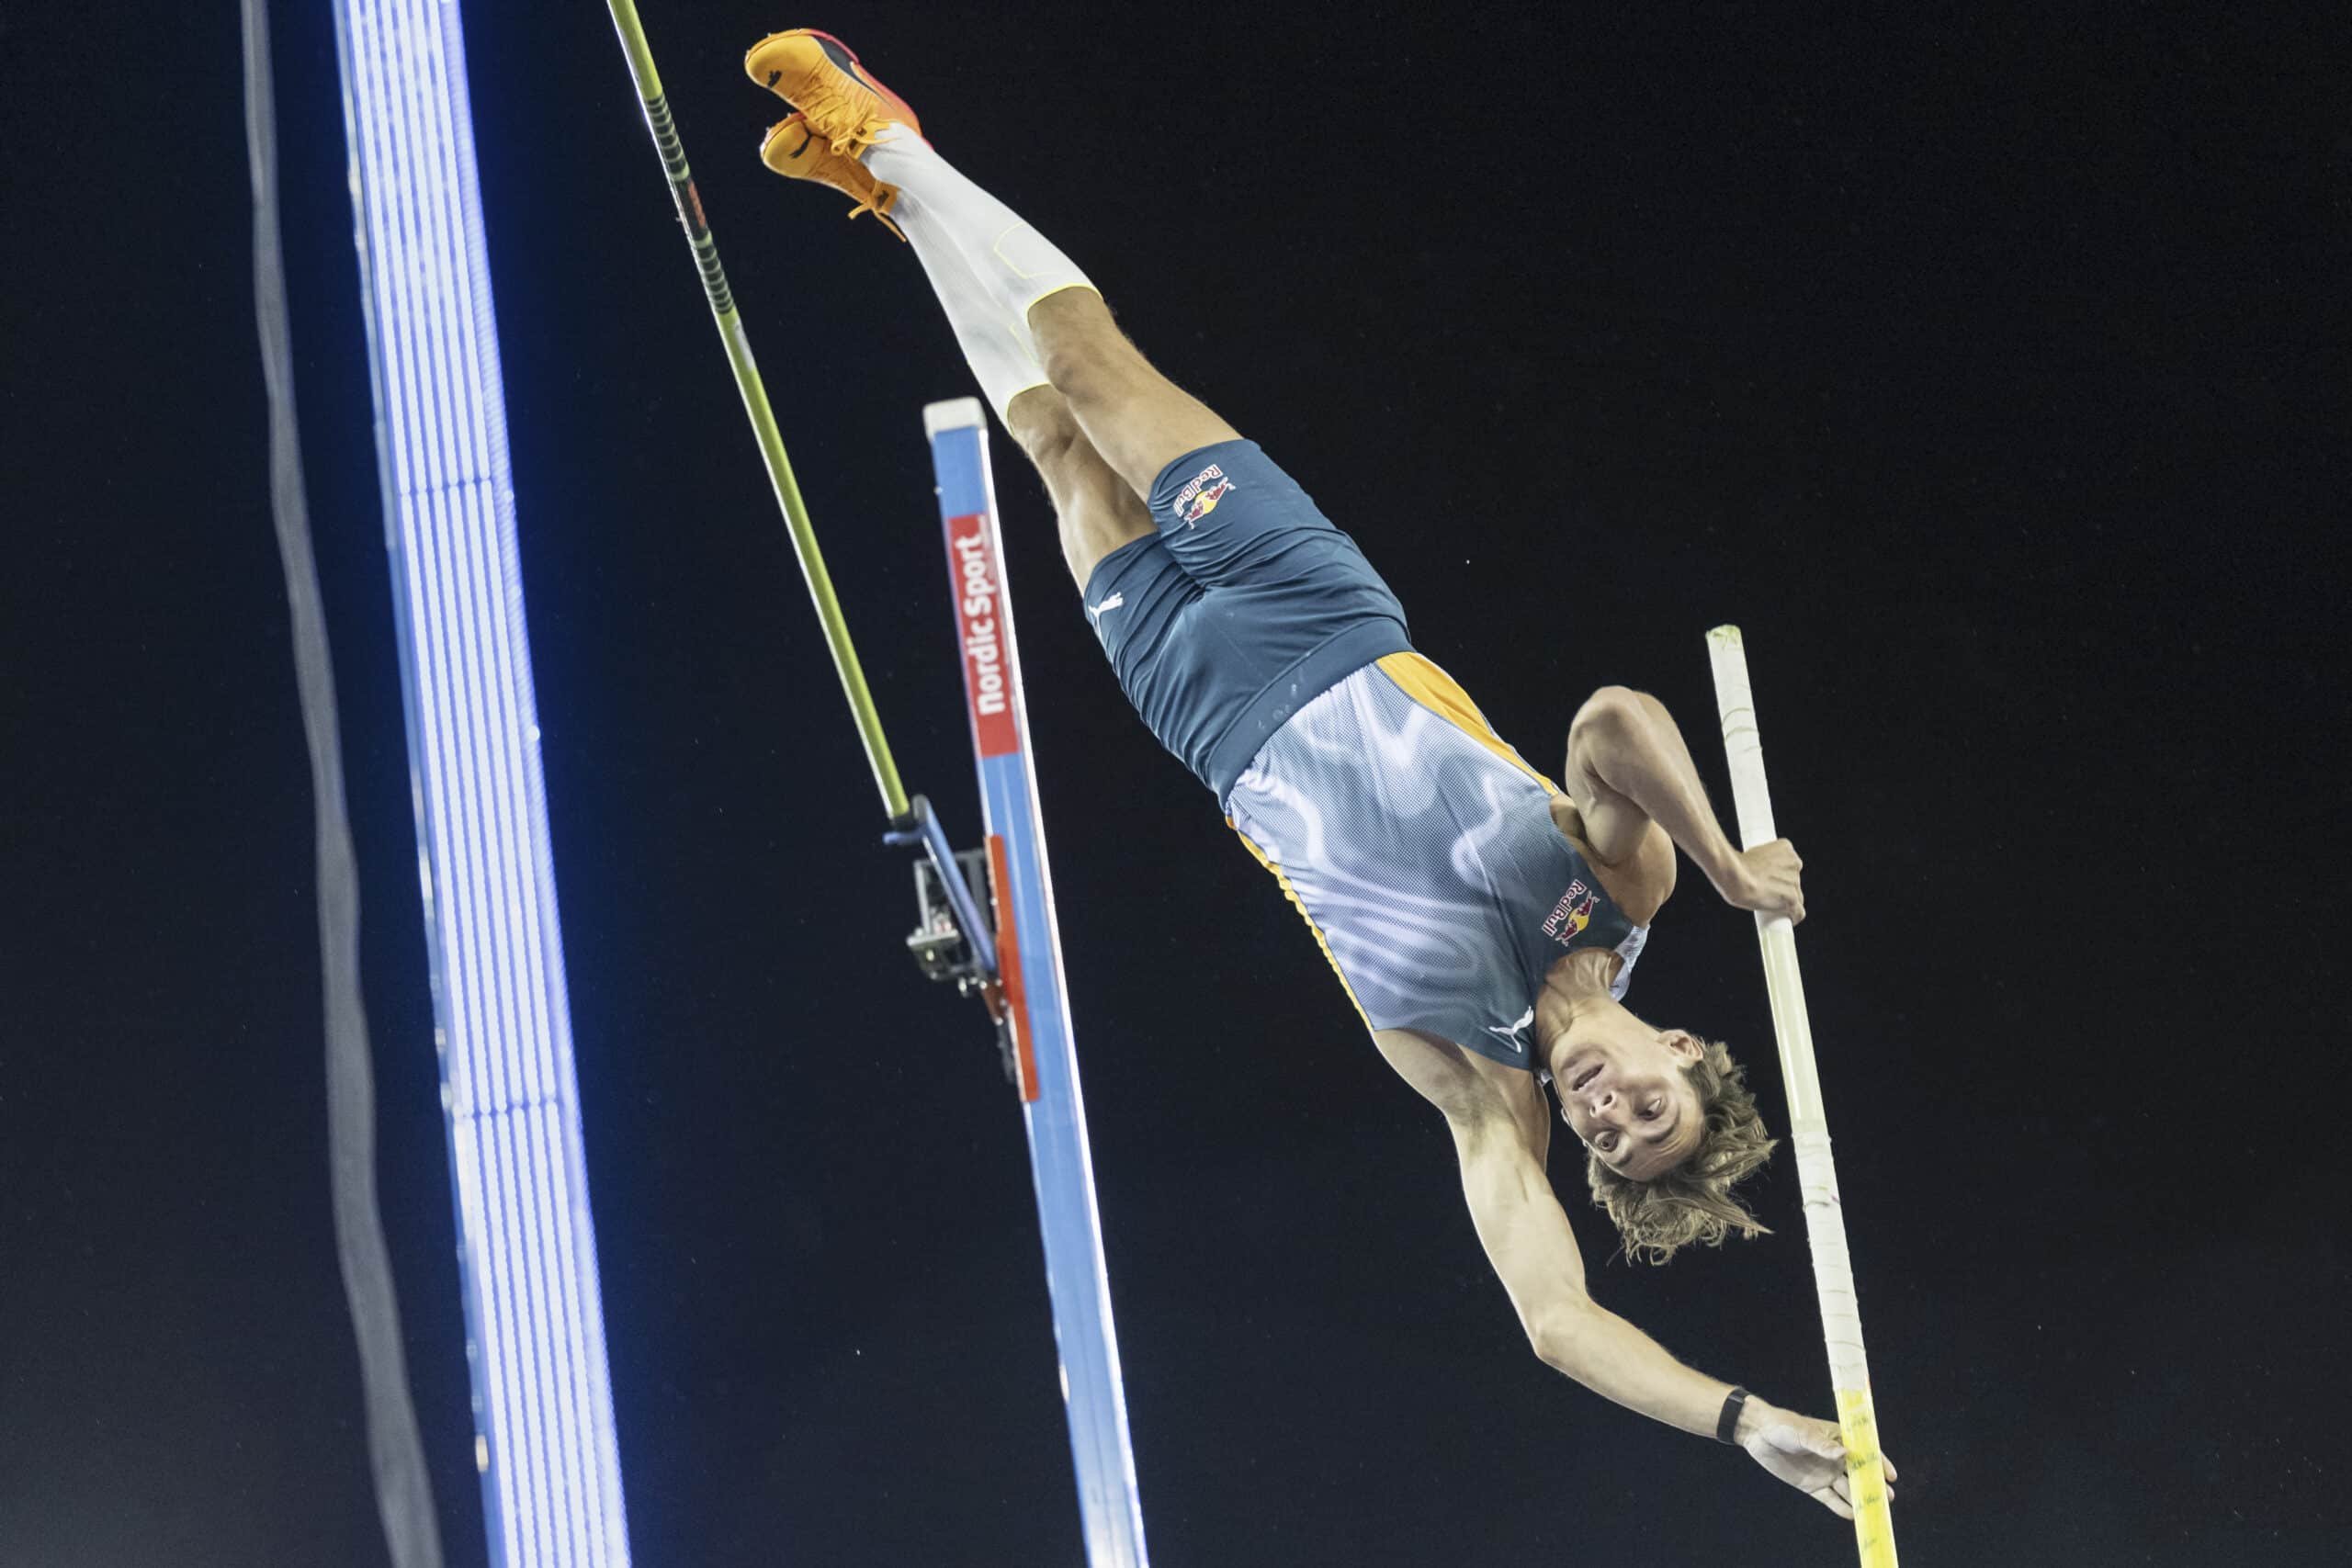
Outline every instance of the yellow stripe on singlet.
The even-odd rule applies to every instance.
[[[1444,671],[1417,652],[1389,654],[1377,660],[1378,666],[1412,701],[1453,725],[1544,788],[1550,795],[1561,793],[1548,779],[1529,765],[1493,729],[1471,698]],[[1254,859],[1274,875],[1289,901],[1298,909],[1368,1030],[1372,1025],[1316,919],[1306,908],[1286,874],[1252,839],[1236,828],[1237,834]]]
[[[1254,858],[1276,877],[1286,897],[1299,911],[1368,1031],[1372,1029],[1369,1020],[1317,921],[1300,898],[1295,887],[1282,869],[1245,833],[1227,818],[1227,825],[1235,828],[1237,835]]]
[[[1544,786],[1547,794],[1556,796],[1561,793],[1550,780],[1531,766],[1494,731],[1474,702],[1446,672],[1420,654],[1408,651],[1384,656],[1376,663],[1414,702],[1450,722],[1499,757]]]

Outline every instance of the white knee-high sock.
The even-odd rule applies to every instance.
[[[952,243],[990,299],[1027,339],[1027,310],[1041,299],[1068,288],[1093,286],[1073,262],[1003,204],[947,164],[929,143],[902,125],[891,125],[864,154],[864,162],[876,177],[900,187],[901,198],[891,216],[901,219],[910,206],[920,209],[919,221]],[[916,223],[905,223],[911,241]]]
[[[1049,384],[1024,327],[1003,312],[933,215],[913,194],[903,191],[889,213],[910,241],[949,321],[959,345],[989,405],[1010,432],[1009,405],[1021,391]]]

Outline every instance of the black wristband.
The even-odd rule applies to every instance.
[[[1744,1405],[1749,1395],[1746,1389],[1735,1386],[1727,1395],[1719,1418],[1716,1436],[1720,1441],[1728,1445],[1736,1442],[1735,1435]]]

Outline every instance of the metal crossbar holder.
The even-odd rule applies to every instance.
[[[913,862],[919,923],[907,939],[907,946],[928,979],[956,984],[959,995],[967,995],[993,981],[995,976],[981,964],[959,921],[955,902],[933,862],[927,857]],[[983,909],[995,907],[987,853],[982,850],[959,852],[954,858],[977,904]]]
[[[990,879],[984,852],[955,852],[927,797],[918,794],[910,798],[908,812],[894,820],[884,835],[886,846],[920,851],[933,876],[932,883],[918,882],[919,897],[925,899],[924,919],[931,919],[931,900],[943,901],[971,955],[971,966],[977,974],[991,983],[997,978],[1000,967],[993,928],[989,921],[996,908],[992,898],[984,905],[972,890],[988,888]],[[976,870],[968,863],[974,853],[983,856]]]
[[[907,938],[907,946],[928,980],[954,983],[959,996],[978,996],[990,1015],[1001,1067],[1008,1084],[1019,1084],[1016,1026],[1005,1003],[1000,976],[981,962],[961,928],[954,897],[929,856],[914,863],[919,923]],[[957,852],[954,861],[977,908],[997,908],[989,854],[984,849]]]

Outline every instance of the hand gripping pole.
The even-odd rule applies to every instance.
[[[1845,1447],[1861,1568],[1895,1568],[1897,1560],[1850,1262],[1792,922],[1758,913],[1756,919],[1784,1086],[1832,1382]],[[1742,847],[1752,849],[1777,839],[1741,632],[1723,625],[1707,635]]]

